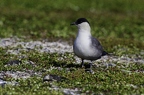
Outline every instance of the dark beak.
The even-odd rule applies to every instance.
[[[76,23],[74,22],[69,25],[76,25]]]

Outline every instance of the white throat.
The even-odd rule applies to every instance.
[[[91,36],[91,29],[88,23],[87,22],[83,22],[83,23],[77,25],[78,27],[78,32],[77,37],[79,37],[86,38]]]

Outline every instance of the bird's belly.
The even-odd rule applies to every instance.
[[[79,57],[83,59],[96,59],[98,57],[97,54],[97,50],[96,50],[93,48],[92,48],[90,44],[92,44],[90,42],[82,41],[75,41],[74,48],[73,46],[74,52],[78,57]]]

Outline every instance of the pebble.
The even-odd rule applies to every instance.
[[[11,37],[13,38],[6,38],[0,39],[0,47],[5,47],[13,45],[15,42],[16,44],[16,41],[20,40],[16,37]]]
[[[1,79],[0,80],[0,86],[3,87],[4,87],[4,86],[7,82]]]
[[[61,76],[49,74],[45,76],[44,75],[43,81],[55,81],[60,82],[58,81],[66,80],[66,78]]]
[[[40,72],[35,72],[31,70],[26,70],[28,71],[1,71],[0,74],[0,78],[4,79],[2,78],[6,77],[10,77],[16,79],[20,79],[18,78],[25,79],[30,78],[30,77],[35,75],[40,76],[41,76],[42,73]]]
[[[6,76],[16,79],[21,78],[25,79],[30,78],[31,75],[29,73],[20,71],[6,71],[5,74]]]
[[[59,91],[63,92],[64,95],[85,95],[87,94],[82,94],[81,91],[81,89],[75,88],[74,89],[64,88],[58,87],[54,85],[51,83],[51,88],[49,89]]]
[[[3,87],[7,84],[10,85],[14,86],[18,85],[18,82],[13,81],[9,82],[10,81],[5,81],[2,79],[0,79],[0,86]]]
[[[22,63],[21,61],[17,60],[12,60],[6,63],[8,64],[5,65],[18,65]]]
[[[66,95],[81,95],[80,91],[81,90],[76,88],[74,89],[63,89],[63,93]]]

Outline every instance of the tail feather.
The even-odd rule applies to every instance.
[[[102,56],[108,55],[109,54],[105,51],[103,51],[102,54]]]

